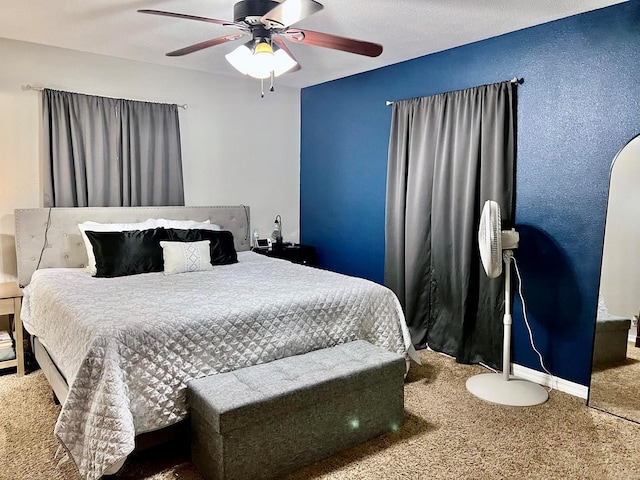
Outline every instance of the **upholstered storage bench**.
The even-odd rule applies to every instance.
[[[207,480],[260,480],[278,478],[305,465],[399,427],[404,419],[404,395],[403,388],[405,361],[403,357],[363,341],[357,341],[199,379],[189,382],[187,392],[191,421],[191,451],[193,464]]]
[[[626,358],[629,330],[631,326],[631,320],[623,318],[611,316],[599,317],[596,322],[596,327],[594,348],[593,355],[593,364],[596,365],[615,362],[623,362]]]

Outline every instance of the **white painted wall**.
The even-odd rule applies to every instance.
[[[235,78],[114,58],[0,38],[0,191],[0,281],[13,281],[16,274],[13,209],[42,207],[41,105],[39,92],[21,90],[27,84],[81,93],[167,103],[188,104],[188,110],[180,110],[181,133],[186,205],[245,205],[251,206],[252,228],[258,228],[262,237],[269,235],[276,214],[282,215],[285,241],[299,241],[299,170],[300,94],[298,89],[282,87],[260,99],[260,82],[239,75]]]
[[[606,224],[600,290],[600,294],[604,299],[610,313],[628,318],[638,314],[640,307],[640,145],[640,137],[636,137],[618,155],[612,169]]]

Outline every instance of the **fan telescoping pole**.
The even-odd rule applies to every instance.
[[[505,275],[504,278],[505,283],[504,288],[505,295],[504,300],[505,304],[504,308],[503,325],[504,329],[503,336],[503,365],[502,376],[504,381],[509,381],[510,377],[511,355],[512,316],[511,311],[511,264],[513,256],[513,252],[510,250],[505,250],[503,253],[504,268],[503,270]]]

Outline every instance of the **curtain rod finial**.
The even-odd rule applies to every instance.
[[[26,91],[43,91],[44,89],[45,88],[41,87],[34,86],[30,84],[26,84],[21,86],[21,90]]]

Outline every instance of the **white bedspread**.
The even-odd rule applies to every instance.
[[[189,380],[359,339],[363,339],[392,351],[406,354],[410,340],[398,300],[390,290],[373,282],[273,259],[250,252],[240,252],[238,264],[217,267],[212,271],[164,276],[161,272],[109,279],[95,278],[80,269],[53,269],[37,271],[25,292],[22,314],[25,327],[31,334],[38,336],[68,381],[70,390],[55,427],[55,434],[68,450],[84,479],[98,479],[108,467],[125,458],[134,448],[134,435],[170,425],[186,418],[185,391]]]

